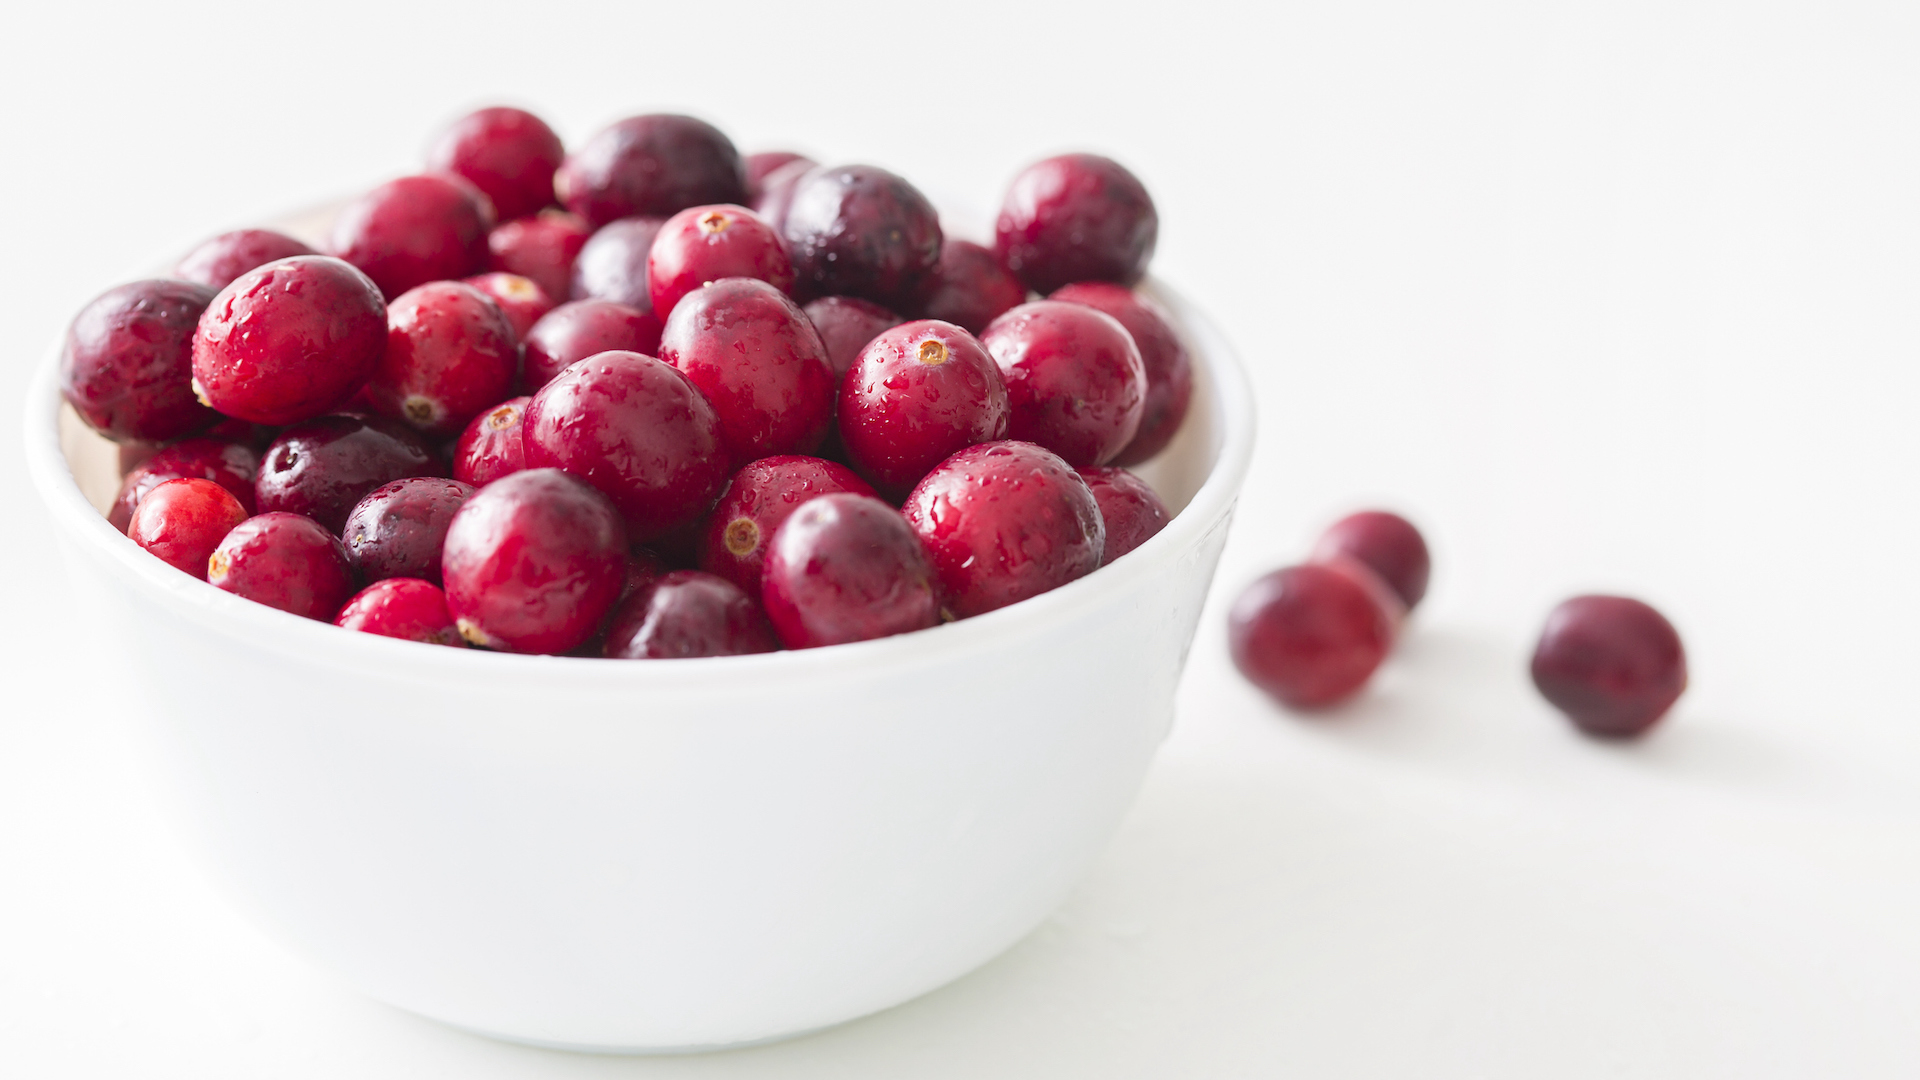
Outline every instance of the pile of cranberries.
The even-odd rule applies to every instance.
[[[460,119],[437,138],[422,173],[384,183],[342,209],[320,251],[271,230],[226,232],[185,255],[168,278],[123,284],[86,305],[71,325],[62,362],[64,396],[85,422],[121,446],[125,481],[109,517],[138,545],[213,586],[297,615],[410,641],[528,653],[676,659],[831,645],[918,630],[1013,604],[1089,574],[1150,538],[1169,518],[1156,493],[1123,467],[1153,457],[1179,430],[1192,388],[1188,354],[1162,310],[1135,290],[1156,247],[1157,211],[1139,180],[1110,159],[1076,153],[1033,164],[1010,184],[990,247],[944,235],[934,207],[908,180],[873,165],[822,166],[790,152],[741,156],[723,133],[689,116],[642,115],[615,123],[569,153],[546,123],[521,109],[487,108]]]

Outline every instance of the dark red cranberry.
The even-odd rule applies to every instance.
[[[1140,353],[1148,381],[1141,422],[1135,437],[1114,460],[1114,464],[1129,465],[1149,460],[1167,445],[1180,428],[1190,402],[1192,387],[1191,361],[1188,352],[1159,304],[1125,286],[1104,282],[1074,283],[1056,291],[1049,299],[1093,307],[1116,319],[1131,335]]]
[[[569,298],[575,263],[593,231],[582,218],[564,211],[546,210],[534,216],[503,222],[488,234],[489,264],[491,271],[515,274],[533,281],[556,303]]]
[[[977,244],[948,237],[943,243],[936,284],[922,309],[926,317],[956,324],[977,335],[999,315],[1027,300],[1027,289],[1002,267],[993,251]]]
[[[784,223],[794,192],[804,178],[820,168],[816,163],[805,159],[789,162],[772,170],[762,178],[757,192],[753,195],[750,208],[773,228],[784,236]]]
[[[1105,528],[1105,541],[1101,565],[1106,565],[1135,549],[1164,528],[1171,516],[1162,500],[1144,480],[1122,468],[1085,467],[1077,470],[1087,482],[1099,507]]]
[[[61,359],[62,394],[87,424],[110,439],[161,442],[208,426],[219,417],[196,399],[192,381],[192,353],[196,326],[215,294],[207,287],[180,281],[150,280],[119,286],[94,299],[75,317],[66,334]]]
[[[373,281],[346,261],[322,256],[300,256],[273,262],[242,275],[217,295],[200,319],[193,343],[193,387],[201,400],[224,414],[258,424],[281,425],[308,419],[346,401],[367,381],[387,345],[386,305]]]
[[[465,648],[466,643],[453,623],[444,592],[432,582],[410,577],[392,577],[377,581],[349,599],[333,620],[335,625],[346,629],[428,644]]]
[[[1369,568],[1390,587],[1407,610],[1414,608],[1426,594],[1431,565],[1428,548],[1419,530],[1403,517],[1386,511],[1363,511],[1341,519],[1324,532],[1311,554],[1315,562],[1342,556],[1354,559]]]
[[[237,499],[221,485],[206,479],[177,478],[160,483],[140,501],[126,532],[138,545],[174,567],[204,580],[208,572],[208,558],[229,532],[250,516]]]
[[[827,349],[829,362],[835,374],[836,384],[867,344],[882,332],[906,321],[880,305],[854,297],[829,296],[814,300],[804,306],[803,310],[814,325]]]
[[[862,351],[842,380],[838,402],[838,427],[845,453],[855,469],[885,495],[898,500],[937,464],[965,447],[1006,438],[1009,414],[1008,395],[999,369],[980,342],[965,330],[950,323],[926,320],[906,323],[881,333]]]
[[[453,516],[475,490],[474,486],[457,480],[427,477],[409,477],[377,486],[357,503],[347,517],[340,533],[350,558],[362,580],[371,581],[394,577],[419,578],[438,584],[441,579],[441,548]]]
[[[1587,594],[1562,602],[1549,616],[1531,662],[1531,676],[1540,693],[1586,734],[1608,738],[1630,738],[1642,734],[1663,717],[1688,686],[1686,659],[1681,640],[1672,624],[1654,608],[1633,598]]]
[[[666,219],[650,217],[633,217],[614,221],[593,234],[582,249],[574,265],[570,280],[570,294],[573,299],[599,299],[624,304],[643,312],[653,312],[647,266],[652,245]],[[662,320],[665,313],[657,313]]]
[[[555,176],[555,188],[566,207],[598,227],[621,217],[644,215],[664,218],[690,206],[714,203],[745,203],[747,196],[746,174],[740,155],[724,134],[699,119],[673,115],[643,115],[622,120],[601,131],[567,158]]]
[[[769,542],[762,588],[763,604],[783,644],[791,648],[810,648],[878,638],[932,627],[941,621],[941,603],[934,567],[915,532],[894,508],[870,496],[846,493],[820,496],[801,505],[777,529]]]
[[[688,208],[667,221],[661,228],[651,247],[646,270],[652,310],[665,320],[682,297],[708,283],[724,278],[751,278],[766,282],[785,292],[791,289],[795,277],[782,240],[763,221],[741,206],[716,205]]]
[[[459,175],[472,184],[489,198],[500,221],[528,216],[554,203],[554,174],[565,157],[562,142],[549,126],[532,114],[516,108],[491,107],[468,114],[445,129],[428,152],[428,170]]]
[[[369,491],[391,481],[412,476],[445,477],[446,467],[421,436],[401,424],[379,416],[331,415],[317,418],[285,429],[264,454],[254,488],[259,512],[282,511],[305,515],[338,533],[353,508]]]
[[[907,497],[902,512],[934,561],[951,614],[964,619],[1049,591],[1094,571],[1099,566],[1105,540],[1100,510],[1086,482],[1060,457],[1030,442],[1000,441],[963,449],[932,470]]]
[[[748,186],[748,205],[760,198],[764,189],[764,182],[770,174],[784,167],[798,163],[811,168],[815,163],[799,153],[783,151],[771,151],[747,155],[742,159]]]
[[[446,437],[458,434],[471,418],[510,395],[520,356],[513,329],[500,307],[477,289],[459,282],[441,281],[418,286],[395,298],[388,308],[388,345],[366,388],[375,410],[431,436]]]
[[[1144,186],[1128,170],[1110,159],[1090,154],[1069,154],[1038,162],[1016,176],[1007,193],[996,225],[996,251],[1002,263],[1028,287],[1045,295],[1076,281],[1110,281],[1131,286],[1142,279],[1157,240],[1157,212]]]
[[[554,309],[556,303],[537,283],[523,276],[502,272],[491,272],[465,279],[463,283],[477,290],[493,302],[505,316],[513,333],[513,340],[516,345],[524,339],[535,323]]]
[[[779,526],[799,505],[824,494],[848,493],[874,495],[873,489],[845,466],[815,457],[787,455],[764,458],[746,465],[736,473],[706,521],[699,544],[698,559],[700,568],[728,579],[754,596],[759,596],[767,543]]]
[[[668,573],[622,602],[613,615],[601,654],[613,659],[673,659],[754,654],[775,651],[779,645],[757,601],[728,580],[701,571],[679,570]]]
[[[664,361],[635,352],[605,352],[562,372],[532,397],[522,422],[525,458],[528,469],[557,468],[580,478],[608,496],[622,514],[633,542],[644,543],[700,521],[729,477],[726,454],[716,410],[688,377]]]
[[[525,653],[556,654],[570,651],[590,638],[619,597],[626,572],[627,540],[618,511],[604,496],[583,482],[554,469],[536,468],[509,475],[473,494],[455,516],[443,548],[443,570],[448,607],[463,638],[487,648]]]
[[[747,278],[722,278],[689,294],[675,306],[663,329],[658,356],[684,373],[713,405],[734,467],[774,454],[807,453],[818,447],[832,421],[834,382],[823,342],[802,311],[773,284]]]
[[[223,289],[241,275],[260,266],[283,258],[317,254],[309,246],[298,240],[275,231],[260,229],[246,229],[223,233],[204,242],[181,259],[171,273],[171,277],[205,286],[216,291]]]
[[[853,295],[899,310],[916,310],[935,283],[943,238],[937,212],[923,194],[902,178],[877,167],[857,165],[811,171],[795,185],[782,225],[796,275],[795,294],[808,298],[829,295]]]
[[[1290,707],[1307,709],[1328,706],[1355,693],[1366,683],[1391,648],[1393,633],[1390,615],[1358,578],[1326,565],[1308,564],[1281,569],[1256,580],[1238,598],[1228,614],[1230,652],[1241,673],[1269,696]]]
[[[1125,329],[1113,318],[1083,305],[1044,300],[1022,305],[997,318],[979,338],[1001,368],[1010,401],[1009,437],[1039,443],[1079,467],[1108,463],[1135,438],[1143,411],[1147,377],[1138,351]]]
[[[250,515],[255,511],[255,482],[259,465],[259,455],[248,445],[204,438],[183,441],[157,450],[142,463],[126,474],[108,520],[124,532],[138,504],[147,493],[163,482],[179,478],[196,478],[214,481],[230,492]]]
[[[201,433],[200,437],[213,439],[224,442],[236,442],[245,444],[257,451],[263,451],[279,433],[279,426],[258,424],[230,417],[222,419]]]
[[[651,355],[659,351],[662,325],[653,315],[622,304],[604,300],[581,300],[559,305],[535,324],[526,336],[521,386],[530,392],[537,391],[572,363],[603,352],[617,350]]]
[[[477,487],[524,468],[525,461],[522,425],[526,407],[532,398],[523,396],[510,399],[475,417],[460,436],[453,451],[452,474],[455,479]]]
[[[322,621],[330,621],[355,590],[354,575],[340,540],[321,524],[295,513],[271,512],[249,518],[233,528],[221,541],[207,561],[207,580],[220,589],[292,614]]]
[[[488,270],[487,236],[494,224],[492,211],[483,194],[460,178],[443,175],[408,176],[383,184],[342,209],[334,221],[330,239],[331,252],[364,271],[389,299],[427,282],[463,278]]]

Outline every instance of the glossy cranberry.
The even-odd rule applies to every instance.
[[[457,630],[449,612],[444,592],[432,582],[412,577],[391,577],[375,582],[349,599],[333,620],[335,625],[346,629],[434,645],[465,647],[466,643]]]
[[[576,261],[593,230],[578,216],[563,211],[547,210],[534,216],[503,222],[488,233],[489,265],[492,271],[519,275],[533,281],[556,303],[569,297]]]
[[[734,467],[769,455],[810,452],[819,446],[832,421],[834,382],[823,341],[802,311],[773,284],[747,278],[722,278],[689,294],[675,306],[662,331],[659,356],[685,374],[713,405]]]
[[[271,262],[290,257],[316,254],[307,244],[278,232],[261,229],[246,229],[223,233],[204,242],[181,259],[169,276],[202,285],[216,291],[223,289],[242,274]]]
[[[690,208],[675,215],[662,226],[651,247],[646,270],[652,310],[665,319],[683,296],[710,282],[725,278],[751,278],[766,282],[785,292],[791,290],[794,274],[782,240],[763,221],[741,206],[716,205]]]
[[[1144,480],[1123,468],[1085,467],[1077,470],[1089,486],[1099,507],[1105,530],[1105,541],[1101,565],[1105,566],[1136,548],[1163,529],[1171,517],[1164,503]]]
[[[714,502],[729,473],[717,412],[686,375],[663,361],[635,352],[606,352],[565,370],[532,397],[522,425],[527,468],[559,468],[602,491],[622,513],[633,542],[645,543],[698,522]]]
[[[248,512],[227,489],[210,480],[181,478],[161,482],[142,499],[131,520],[126,534],[140,546],[175,568],[205,580],[210,555],[231,530],[249,517]]]
[[[461,435],[454,448],[451,472],[454,478],[470,485],[482,486],[525,467],[525,461],[522,425],[526,407],[532,398],[523,396],[510,399],[475,417]]]
[[[355,590],[354,575],[340,540],[319,523],[296,513],[270,512],[249,518],[233,528],[221,541],[208,559],[207,580],[220,589],[292,614],[322,621],[330,621]]]
[[[664,218],[690,206],[714,203],[743,203],[747,196],[746,176],[740,155],[724,134],[700,120],[676,115],[643,115],[622,120],[601,131],[567,158],[555,176],[555,188],[566,207],[598,227],[621,217],[644,215]]]
[[[943,243],[937,275],[937,283],[922,309],[925,317],[954,323],[977,335],[999,315],[1027,300],[1027,288],[1003,268],[992,251],[977,244],[948,237]]]
[[[1549,615],[1531,662],[1531,676],[1540,693],[1586,734],[1608,738],[1629,738],[1642,734],[1664,716],[1688,686],[1685,652],[1676,629],[1656,609],[1640,601],[1620,596],[1584,595],[1563,602]]]
[[[421,437],[400,423],[381,417],[330,415],[287,428],[264,454],[254,488],[259,512],[282,511],[305,515],[338,533],[354,506],[373,488],[409,476],[445,477],[445,465]]]
[[[613,615],[601,654],[613,659],[674,659],[755,654],[775,651],[779,645],[757,601],[728,580],[701,571],[679,570],[668,573],[622,602]]]
[[[1010,401],[1009,437],[1039,443],[1077,466],[1102,465],[1111,460],[1135,438],[1144,408],[1146,376],[1137,348],[1124,328],[1111,317],[1082,305],[1044,300],[1022,305],[997,318],[979,338],[1001,368]]]
[[[996,251],[1003,265],[1030,288],[1045,295],[1067,284],[1085,281],[1110,281],[1131,286],[1143,277],[1157,240],[1157,212],[1144,186],[1128,170],[1110,159],[1088,154],[1069,154],[1038,162],[1016,176],[1005,197],[996,226]]]
[[[814,325],[827,348],[829,362],[835,374],[836,384],[867,344],[884,331],[907,321],[877,304],[854,297],[830,296],[813,300],[802,309]]]
[[[259,455],[250,446],[207,438],[198,438],[183,441],[157,450],[143,462],[125,475],[107,520],[125,532],[138,504],[147,493],[163,482],[179,478],[196,478],[214,481],[230,492],[250,515],[256,510],[254,486],[259,466]]]
[[[370,581],[396,577],[419,578],[438,584],[441,579],[440,558],[445,535],[455,513],[476,490],[473,485],[450,479],[427,477],[410,477],[387,483],[373,489],[354,506],[340,531],[350,559],[363,580]]]
[[[783,151],[771,151],[747,155],[742,159],[747,181],[749,205],[760,198],[764,190],[764,182],[770,174],[785,167],[797,164],[810,167],[815,164],[812,160],[798,153]]]
[[[653,312],[647,266],[652,245],[666,219],[651,217],[632,217],[615,221],[600,229],[587,241],[574,265],[570,281],[570,294],[573,299],[599,299],[624,304],[643,312]]]
[[[516,345],[523,340],[536,322],[554,309],[556,303],[537,283],[523,276],[502,272],[491,272],[465,279],[461,282],[477,290],[493,302],[507,319]]]
[[[942,621],[939,589],[933,565],[915,532],[894,508],[870,496],[847,493],[820,496],[803,504],[786,519],[770,538],[762,587],[763,604],[781,641],[790,648],[810,648],[872,639],[932,627]]]
[[[764,458],[746,465],[736,473],[704,524],[697,555],[700,568],[728,579],[754,596],[759,596],[767,542],[782,523],[803,503],[821,495],[843,493],[874,495],[872,487],[845,466],[815,457],[789,455]]]
[[[627,569],[627,540],[618,512],[605,497],[588,485],[555,469],[535,468],[510,475],[473,494],[455,516],[443,548],[443,570],[448,607],[463,638],[476,645],[518,653],[563,654],[589,639],[618,599]]]
[[[794,192],[802,180],[821,168],[815,162],[803,159],[787,163],[768,172],[762,179],[750,205],[752,210],[784,237],[784,223]]]
[[[1412,610],[1427,592],[1431,566],[1428,548],[1419,530],[1403,517],[1386,511],[1363,511],[1341,519],[1324,532],[1313,550],[1313,561],[1324,561],[1339,556],[1351,557],[1369,568],[1392,589],[1406,609]]]
[[[845,453],[856,470],[884,494],[898,500],[937,464],[966,447],[1007,437],[1009,411],[1008,394],[997,365],[979,341],[962,328],[949,323],[925,320],[906,323],[881,333],[865,347],[842,380],[838,402],[838,427]]]
[[[602,300],[581,300],[560,305],[534,325],[526,336],[521,386],[530,392],[539,390],[569,365],[599,353],[616,350],[652,355],[659,350],[662,326],[652,315],[618,303]]]
[[[1155,302],[1127,287],[1107,282],[1074,283],[1056,291],[1049,299],[1090,306],[1112,317],[1127,329],[1141,355],[1147,383],[1141,422],[1135,437],[1113,461],[1119,465],[1137,464],[1152,458],[1170,442],[1181,426],[1190,402],[1192,387],[1191,359],[1165,312]]]
[[[394,299],[388,308],[388,345],[366,388],[375,410],[432,437],[456,436],[471,418],[510,395],[520,356],[512,327],[498,305],[478,290],[460,282],[442,281],[419,286]]]
[[[483,195],[464,180],[444,175],[421,175],[400,178],[379,186],[341,210],[333,224],[329,244],[331,252],[364,271],[389,299],[427,282],[465,278],[488,269],[488,234],[494,225],[493,214]]]
[[[386,349],[386,305],[373,281],[345,261],[322,256],[300,256],[273,262],[242,275],[219,293],[202,316],[194,337],[192,360],[193,388],[203,402],[229,416],[260,424],[287,425],[319,415],[347,400],[364,384]]]
[[[796,275],[795,293],[807,298],[829,295],[853,295],[899,310],[917,310],[936,280],[943,236],[936,211],[924,195],[902,178],[877,167],[857,165],[811,171],[795,185],[782,225]]]
[[[1237,598],[1228,616],[1230,653],[1242,674],[1267,694],[1288,707],[1307,709],[1328,706],[1353,694],[1364,685],[1383,660],[1393,642],[1390,616],[1358,579],[1326,565],[1308,564],[1281,569],[1256,580]]]
[[[215,294],[204,286],[179,281],[148,280],[117,287],[94,299],[75,317],[66,334],[61,359],[62,394],[88,425],[114,441],[164,441],[208,426],[219,417],[196,399],[192,383],[192,351],[196,326]]]
[[[1090,573],[1099,566],[1105,540],[1100,510],[1086,482],[1056,455],[1032,443],[1001,441],[965,448],[934,468],[908,495],[902,512],[934,561],[951,614],[964,619],[1046,592]]]
[[[428,171],[459,175],[488,196],[500,221],[528,216],[554,203],[554,174],[565,157],[562,142],[547,124],[527,111],[508,107],[491,107],[468,114],[445,129],[428,152]]]

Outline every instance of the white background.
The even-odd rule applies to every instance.
[[[0,566],[0,1074],[12,1077],[1607,1077],[1910,1076],[1920,1072],[1920,712],[1915,698],[1920,187],[1920,8],[1894,4],[1075,5],[975,2],[935,10],[894,4],[16,5],[0,40],[0,386]],[[1180,722],[1128,823],[1075,899],[1050,923],[982,972],[893,1012],[793,1043],[696,1059],[583,1058],[495,1045],[362,1001],[257,936],[206,890],[150,811],[121,727],[141,701],[90,645],[90,612],[69,608],[52,539],[19,465],[18,398],[30,365],[90,295],[163,264],[201,238],[411,171],[437,124],[496,99],[537,108],[572,142],[626,113],[680,109],[716,121],[746,150],[791,146],[833,161],[869,160],[986,207],[1020,164],[1062,148],[1098,149],[1130,164],[1156,194],[1163,222],[1156,271],[1210,310],[1253,368],[1263,426],[1256,465],[1182,694]],[[1375,502],[1406,510],[1427,529],[1438,559],[1433,591],[1398,655],[1359,702],[1318,719],[1283,714],[1238,682],[1225,659],[1220,611],[1240,583],[1304,550],[1322,523]],[[1629,591],[1662,606],[1686,635],[1695,680],[1665,729],[1634,748],[1585,743],[1535,698],[1523,674],[1533,632],[1554,601],[1593,589]]]

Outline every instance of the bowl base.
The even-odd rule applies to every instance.
[[[639,1046],[584,1044],[551,1041],[505,1034],[449,1023],[414,1013],[428,1020],[468,1034],[499,1042],[545,1050],[599,1056],[642,1057],[690,1056],[753,1048],[802,1038],[862,1019],[857,1017],[842,1022],[730,1043],[697,1044],[668,1046]]]

